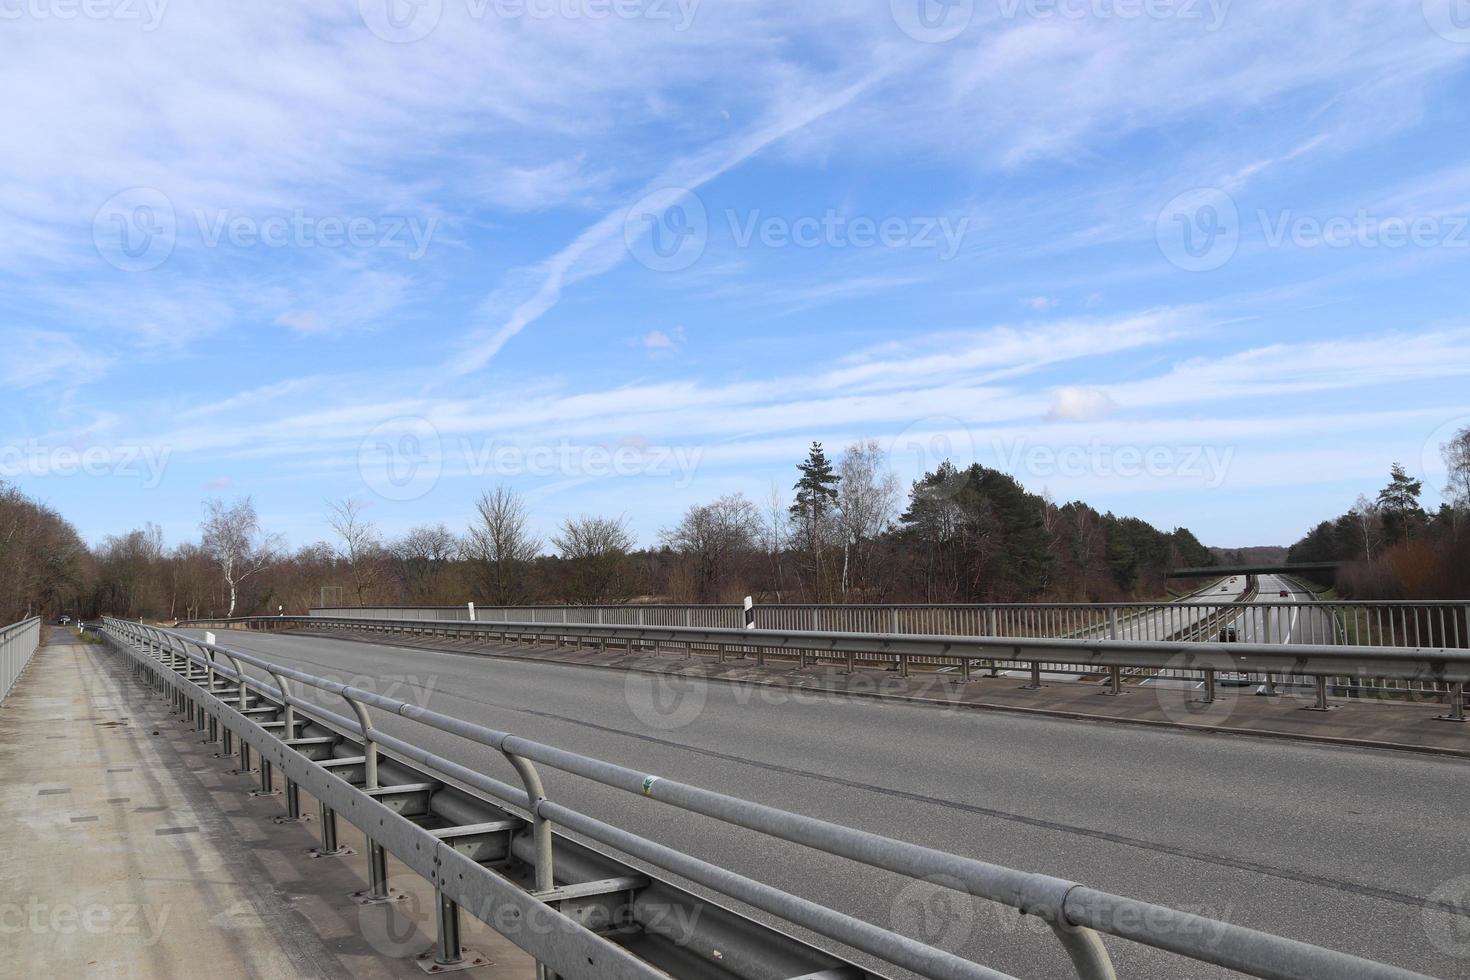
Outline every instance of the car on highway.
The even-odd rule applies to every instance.
[[[1238,630],[1235,625],[1227,625],[1221,628],[1219,636],[1220,642],[1238,642],[1239,638]]]
[[[59,618],[59,625],[65,626],[71,624],[71,617],[68,615],[64,615]]]
[[[1279,597],[1286,598],[1290,596],[1289,590],[1283,589],[1279,591]]]

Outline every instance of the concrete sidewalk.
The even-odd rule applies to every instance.
[[[220,758],[159,699],[133,680],[124,660],[102,645],[79,643],[69,631],[54,629],[0,709],[0,859],[0,975],[139,978],[217,976],[281,977],[423,977],[413,958],[433,944],[433,891],[390,858],[391,884],[408,898],[391,906],[358,906],[349,895],[364,888],[363,838],[346,820],[339,821],[341,841],[360,856],[310,859],[316,824],[275,824],[271,818],[285,814],[280,798],[252,797],[256,777],[229,774],[236,760]],[[490,962],[459,976],[514,980],[535,976],[531,958],[468,915],[463,917],[464,943]],[[303,811],[315,807],[303,791]]]
[[[1041,690],[1024,689],[1028,679],[1019,672],[990,678],[977,668],[969,683],[962,683],[957,673],[933,673],[916,668],[907,679],[893,671],[859,668],[850,674],[833,665],[798,665],[772,657],[759,666],[753,657],[718,660],[712,655],[686,657],[681,650],[655,656],[608,649],[516,645],[428,636],[394,635],[390,637],[315,630],[301,635],[324,636],[389,646],[411,647],[606,669],[649,671],[711,681],[784,688],[792,699],[826,693],[932,703],[944,707],[1003,711],[1104,722],[1137,724],[1221,734],[1290,738],[1356,746],[1470,756],[1470,724],[1438,720],[1448,708],[1442,703],[1331,698],[1332,711],[1307,710],[1316,702],[1313,691],[1285,690],[1275,696],[1256,696],[1254,687],[1218,686],[1214,704],[1197,704],[1201,692],[1188,688],[1126,680],[1121,696],[1106,695],[1102,681],[1053,679],[1044,674]]]

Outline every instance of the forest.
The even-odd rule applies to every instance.
[[[105,538],[89,549],[65,519],[10,488],[0,488],[0,619],[10,622],[32,612],[162,618],[306,612],[312,606],[646,602],[701,603],[736,602],[748,594],[763,602],[937,602],[1088,601],[1165,598],[1171,567],[1211,565],[1217,560],[1188,529],[1159,530],[1139,518],[1100,512],[1080,500],[1061,504],[1027,490],[1012,476],[977,464],[962,469],[945,462],[903,491],[876,442],[859,442],[832,459],[818,442],[795,468],[789,493],[776,489],[760,504],[738,493],[692,505],[658,533],[657,541],[639,546],[625,518],[617,514],[567,516],[544,538],[532,528],[527,499],[506,485],[484,490],[462,528],[429,523],[388,538],[378,530],[368,501],[350,498],[323,504],[330,539],[292,548],[262,522],[251,498],[205,500],[197,539],[169,544],[156,523]]]

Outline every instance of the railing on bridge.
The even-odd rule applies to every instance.
[[[41,630],[39,617],[34,617],[9,626],[0,627],[0,703],[8,695],[39,645]]]
[[[756,604],[753,624],[757,629],[851,632],[920,635],[1206,641],[1219,638],[1227,625],[1267,642],[1449,648],[1470,648],[1470,604],[1463,601],[1397,602],[1296,601],[1303,594],[1294,590],[1284,601],[1226,599],[1162,603],[896,604],[842,605]],[[624,605],[571,605],[477,606],[475,621],[738,629],[744,625],[744,609],[738,605]],[[326,607],[309,610],[312,617],[459,622],[470,621],[467,606],[407,606],[403,607]]]
[[[363,830],[369,840],[369,897],[387,898],[386,853],[390,852],[437,887],[440,967],[463,965],[457,922],[461,906],[505,924],[504,909],[514,911],[507,936],[560,976],[573,977],[659,977],[647,959],[674,940],[679,955],[658,964],[682,977],[830,976],[881,977],[773,928],[553,833],[553,822],[618,853],[696,883],[714,893],[923,977],[1005,980],[1006,975],[895,932],[808,901],[548,799],[537,768],[543,766],[749,831],[854,861],[871,875],[887,872],[1000,904],[1044,920],[1083,980],[1114,980],[1115,974],[1102,934],[1256,977],[1425,979],[1418,974],[1223,922],[853,829],[590,758],[316,676],[176,632],[109,618],[105,633],[155,689],[167,694],[184,720],[232,753],[231,738],[239,739],[240,770],[251,771],[251,749],[257,753],[262,791],[271,792],[274,766],[283,770],[290,816],[299,815],[299,787],[304,786],[321,803],[322,852],[339,853],[334,832],[339,814]],[[520,788],[449,760],[376,727],[370,708],[426,727],[505,754],[522,784]],[[610,900],[629,913],[623,925],[640,931],[641,942],[618,945],[580,925]],[[732,631],[621,627],[622,635],[694,643],[728,641]],[[650,914],[671,904],[686,912],[687,933],[660,932]],[[608,635],[615,627],[522,625],[521,629],[553,635]],[[344,699],[351,718],[291,692],[296,684]],[[503,871],[512,856],[530,867],[522,891]],[[845,644],[874,646],[879,638],[848,633]],[[1407,664],[1406,654],[1389,650],[1386,660]],[[1453,670],[1462,671],[1470,659],[1457,654]],[[478,628],[415,625],[416,629]]]
[[[760,666],[772,658],[795,662],[798,669],[813,664],[837,664],[850,673],[860,665],[894,670],[905,677],[915,668],[953,672],[955,681],[969,682],[976,671],[1029,670],[1031,689],[1040,689],[1042,672],[1084,674],[1105,672],[1113,694],[1120,691],[1124,673],[1194,682],[1203,689],[1198,702],[1213,703],[1221,676],[1264,686],[1264,693],[1275,693],[1278,686],[1307,686],[1314,689],[1317,710],[1328,710],[1332,692],[1353,696],[1426,695],[1450,706],[1445,720],[1464,721],[1464,683],[1470,679],[1470,652],[1447,648],[1417,648],[1239,642],[1168,641],[1082,637],[1040,638],[908,634],[563,623],[438,621],[281,616],[191,621],[181,625],[211,625],[267,630],[308,630],[443,637],[447,639],[561,644],[580,648],[586,643],[654,653],[671,646],[688,655],[711,655],[718,661],[749,655]]]

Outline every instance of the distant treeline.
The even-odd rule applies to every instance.
[[[1470,599],[1470,428],[1465,428],[1441,448],[1449,474],[1440,509],[1430,514],[1419,504],[1424,484],[1396,463],[1391,467],[1389,483],[1372,498],[1362,494],[1347,513],[1319,524],[1288,550],[1289,562],[1340,562],[1333,584],[1344,597],[1370,599]]]
[[[465,529],[422,525],[393,540],[383,539],[359,499],[329,504],[333,540],[288,550],[260,522],[251,500],[209,501],[199,540],[167,547],[156,524],[108,538],[92,552],[72,547],[73,560],[57,585],[19,588],[14,601],[47,611],[105,612],[161,619],[303,611],[317,605],[481,604],[666,602],[736,602],[749,593],[764,602],[914,602],[1099,601],[1163,597],[1169,568],[1215,564],[1215,557],[1186,528],[1162,531],[1140,519],[1099,512],[1083,502],[1057,503],[1024,489],[1012,476],[976,464],[961,470],[946,462],[902,491],[876,442],[852,444],[834,461],[814,442],[788,493],[776,489],[761,504],[737,494],[692,506],[660,533],[657,545],[638,548],[622,516],[569,516],[545,541],[533,533],[523,498],[503,485],[481,495]],[[4,557],[6,570],[35,557],[31,552]],[[53,514],[63,537],[76,535]]]

